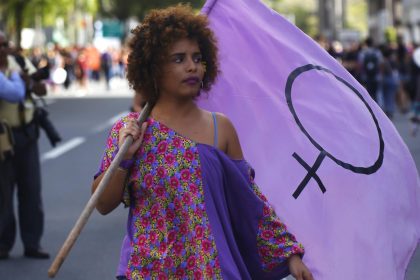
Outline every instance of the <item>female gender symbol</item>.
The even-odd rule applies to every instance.
[[[293,157],[309,172],[301,182],[293,194],[293,198],[297,199],[312,177],[317,182],[319,187],[324,194],[326,189],[316,172],[320,166],[325,157],[329,157],[331,159],[337,164],[346,169],[350,170],[355,173],[364,174],[368,175],[374,173],[382,166],[384,154],[384,142],[382,137],[382,133],[377,120],[372,110],[361,94],[350,84],[343,79],[336,75],[330,70],[320,66],[309,64],[295,69],[288,77],[285,90],[286,99],[289,109],[301,131],[303,132],[310,141],[320,152],[315,162],[312,167],[305,162],[298,154],[293,153]],[[379,151],[378,158],[376,159],[374,164],[368,167],[355,166],[340,160],[335,157],[314,140],[303,126],[296,113],[292,100],[292,87],[295,80],[301,74],[311,70],[318,71],[322,71],[332,75],[337,80],[350,89],[363,103],[368,110],[375,124],[379,140]]]

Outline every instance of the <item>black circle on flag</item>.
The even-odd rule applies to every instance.
[[[320,152],[314,164],[311,166],[304,161],[298,154],[294,153],[293,156],[308,172],[292,196],[297,198],[306,186],[310,179],[313,178],[318,184],[323,194],[326,190],[322,182],[316,173],[324,158],[327,157],[334,161],[338,165],[355,173],[370,175],[374,173],[382,166],[384,154],[384,143],[381,130],[378,121],[369,105],[358,90],[342,78],[336,75],[330,70],[321,66],[310,64],[302,66],[292,71],[287,80],[286,84],[285,93],[286,99],[289,109],[293,116],[295,121],[300,129],[309,140]],[[356,166],[336,157],[331,153],[322,147],[307,131],[300,120],[293,105],[292,92],[293,83],[301,74],[309,71],[323,71],[333,76],[337,82],[345,86],[359,98],[367,109],[375,125],[379,142],[379,153],[373,164],[369,166]]]

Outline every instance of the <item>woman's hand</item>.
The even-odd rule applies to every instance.
[[[143,140],[144,134],[147,127],[147,122],[144,122],[141,128],[141,130],[136,119],[129,119],[125,125],[125,126],[120,129],[119,134],[119,142],[118,144],[120,148],[124,142],[125,138],[130,134],[133,138],[133,142],[129,148],[124,158],[125,159],[131,159],[139,148]]]
[[[302,261],[299,255],[292,255],[288,260],[288,264],[289,270],[292,276],[297,280],[314,280],[313,276],[309,270]]]

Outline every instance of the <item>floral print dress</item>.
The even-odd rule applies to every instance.
[[[245,160],[233,160],[216,148],[205,144],[197,143],[179,134],[158,121],[149,118],[143,142],[135,158],[135,163],[129,173],[124,193],[123,202],[129,209],[127,232],[123,242],[117,276],[124,276],[128,279],[277,279],[289,275],[286,259],[293,254],[303,255],[304,249],[279,219],[254,182],[254,171]],[[138,119],[138,113],[131,113],[115,123],[110,132],[98,175],[107,169],[118,150],[118,138],[119,130],[129,118]]]

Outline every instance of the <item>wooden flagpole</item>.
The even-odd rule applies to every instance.
[[[125,140],[114,159],[109,167],[106,171],[103,177],[96,190],[91,197],[85,207],[61,248],[50,267],[48,271],[48,275],[50,278],[54,278],[69,252],[76,241],[91,214],[95,208],[97,204],[99,198],[102,193],[121,162],[128,149],[133,142],[133,138],[130,134]],[[139,126],[141,127],[142,124],[150,114],[152,107],[149,103],[146,103],[138,119]]]

